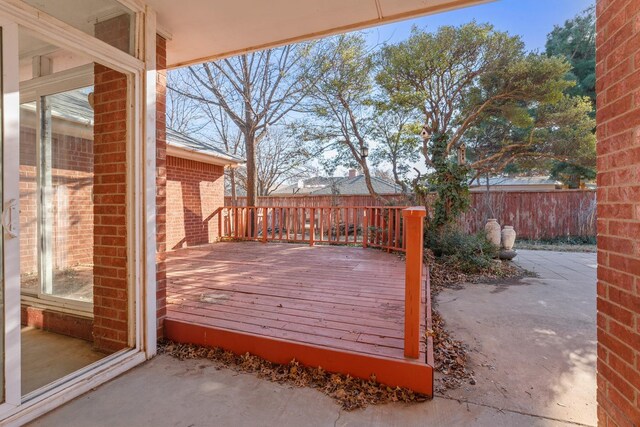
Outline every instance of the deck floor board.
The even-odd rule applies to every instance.
[[[313,345],[396,359],[403,359],[404,313],[404,262],[401,257],[378,250],[339,246],[311,246],[300,244],[241,242],[225,242],[170,252],[167,261],[167,318],[175,320]],[[424,343],[420,349],[424,357]],[[424,336],[424,323],[420,334]]]

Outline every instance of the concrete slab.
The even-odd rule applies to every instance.
[[[459,389],[447,392],[450,397],[500,408],[590,425],[596,425],[596,268],[596,254],[538,251],[520,251],[516,261],[522,266],[537,273],[539,277],[495,284],[468,284],[457,290],[444,290],[437,298],[437,307],[456,338],[464,340],[472,347],[470,366],[476,373],[477,385],[466,385]]]
[[[315,390],[281,385],[262,380],[253,375],[238,373],[228,369],[218,369],[209,361],[193,360],[179,361],[168,356],[159,356],[115,380],[77,399],[32,423],[31,426],[99,427],[162,426],[232,426],[236,427],[263,426],[441,426],[541,426],[570,425],[561,422],[473,404],[468,404],[441,398],[418,404],[387,404],[350,412],[342,411],[334,401]]]
[[[460,290],[445,290],[439,297],[439,309],[457,337],[463,338],[477,350],[470,358],[476,372],[477,385],[464,387],[428,402],[413,405],[391,404],[369,407],[363,410],[344,412],[329,398],[314,390],[281,385],[226,369],[217,369],[213,363],[199,360],[181,361],[165,356],[160,356],[62,407],[34,422],[33,426],[209,426],[430,426],[544,426],[595,425],[595,270],[588,266],[596,257],[520,251],[519,261],[524,266],[537,269],[541,277],[516,283],[492,285],[469,285]]]

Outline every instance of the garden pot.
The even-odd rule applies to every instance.
[[[506,251],[510,251],[513,247],[515,242],[516,237],[516,233],[512,226],[505,226],[501,233],[502,242],[502,246]]]
[[[488,220],[484,228],[487,237],[489,241],[497,247],[501,246],[500,245],[501,237],[501,228],[496,219],[488,219]]]

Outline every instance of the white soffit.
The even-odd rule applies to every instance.
[[[266,48],[364,28],[386,23],[487,2],[492,0],[277,0],[147,0],[157,13],[159,27],[172,36],[167,45],[167,59],[170,68],[211,60]]]

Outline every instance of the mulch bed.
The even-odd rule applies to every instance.
[[[380,404],[390,402],[424,402],[428,397],[405,388],[387,386],[376,381],[375,377],[365,380],[346,375],[327,372],[320,367],[315,368],[304,366],[293,360],[287,365],[275,364],[248,353],[244,355],[238,355],[220,348],[210,348],[189,344],[182,344],[169,341],[159,343],[158,353],[163,354],[168,354],[180,360],[193,359],[207,359],[215,362],[218,367],[226,367],[236,371],[257,374],[258,377],[277,383],[291,385],[297,387],[309,387],[320,391],[333,399],[340,404],[342,408],[348,411],[364,407],[371,404]]]

